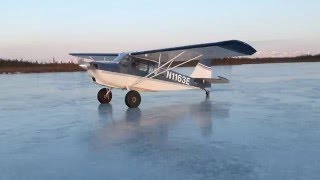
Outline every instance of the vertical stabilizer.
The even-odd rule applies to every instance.
[[[200,60],[198,64],[196,66],[194,70],[191,75],[191,77],[196,78],[211,78],[211,72],[212,74],[211,67],[211,61],[210,59],[206,59],[204,60]]]

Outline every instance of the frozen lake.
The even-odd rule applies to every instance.
[[[147,179],[179,179],[183,180],[212,179],[320,179],[320,63],[302,63],[298,64],[275,64],[214,67],[214,75],[221,75],[230,79],[230,84],[213,86],[210,99],[206,100],[204,91],[165,92],[155,93],[141,93],[142,101],[139,109],[128,109],[124,102],[125,91],[114,89],[112,104],[100,106],[96,99],[96,94],[100,87],[92,83],[86,73],[64,73],[0,75],[0,179]],[[187,67],[183,72],[191,72]]]

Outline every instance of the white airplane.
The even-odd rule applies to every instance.
[[[231,57],[245,56],[254,54],[256,51],[253,47],[243,42],[235,40],[221,42],[202,44],[178,47],[154,50],[126,53],[69,53],[73,56],[79,57],[79,65],[86,70],[96,84],[104,86],[97,94],[98,101],[102,104],[109,103],[112,98],[112,94],[111,90],[114,88],[129,90],[125,97],[125,103],[130,108],[135,108],[139,106],[141,102],[140,92],[153,91],[151,92],[162,91],[183,90],[200,89],[205,91],[208,97],[210,92],[205,88],[211,87],[211,84],[220,83],[229,83],[228,79],[218,76],[220,78],[211,78],[211,59]],[[174,71],[174,69],[192,61],[198,61],[192,74],[188,76]]]

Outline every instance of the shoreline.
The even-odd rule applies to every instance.
[[[87,71],[83,69],[77,64],[73,63],[41,63],[24,61],[12,60],[6,60],[0,59],[0,74],[14,74],[37,73],[43,73],[66,72],[76,72]],[[297,63],[316,62],[320,62],[320,54],[315,56],[306,56],[286,58],[257,58],[253,59],[247,58],[239,58],[217,59],[212,59],[212,66],[234,65],[257,64],[264,64],[287,63]],[[196,65],[199,61],[193,61],[180,67],[192,67]],[[172,66],[179,64],[177,62],[172,62]]]

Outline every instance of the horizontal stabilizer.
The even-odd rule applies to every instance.
[[[224,84],[229,83],[229,80],[223,77],[218,76],[218,78],[197,78],[195,79],[200,79],[206,82],[213,84]]]
[[[119,54],[117,53],[70,53],[69,55],[85,59],[89,59],[95,61],[111,61],[117,57],[118,57]]]

